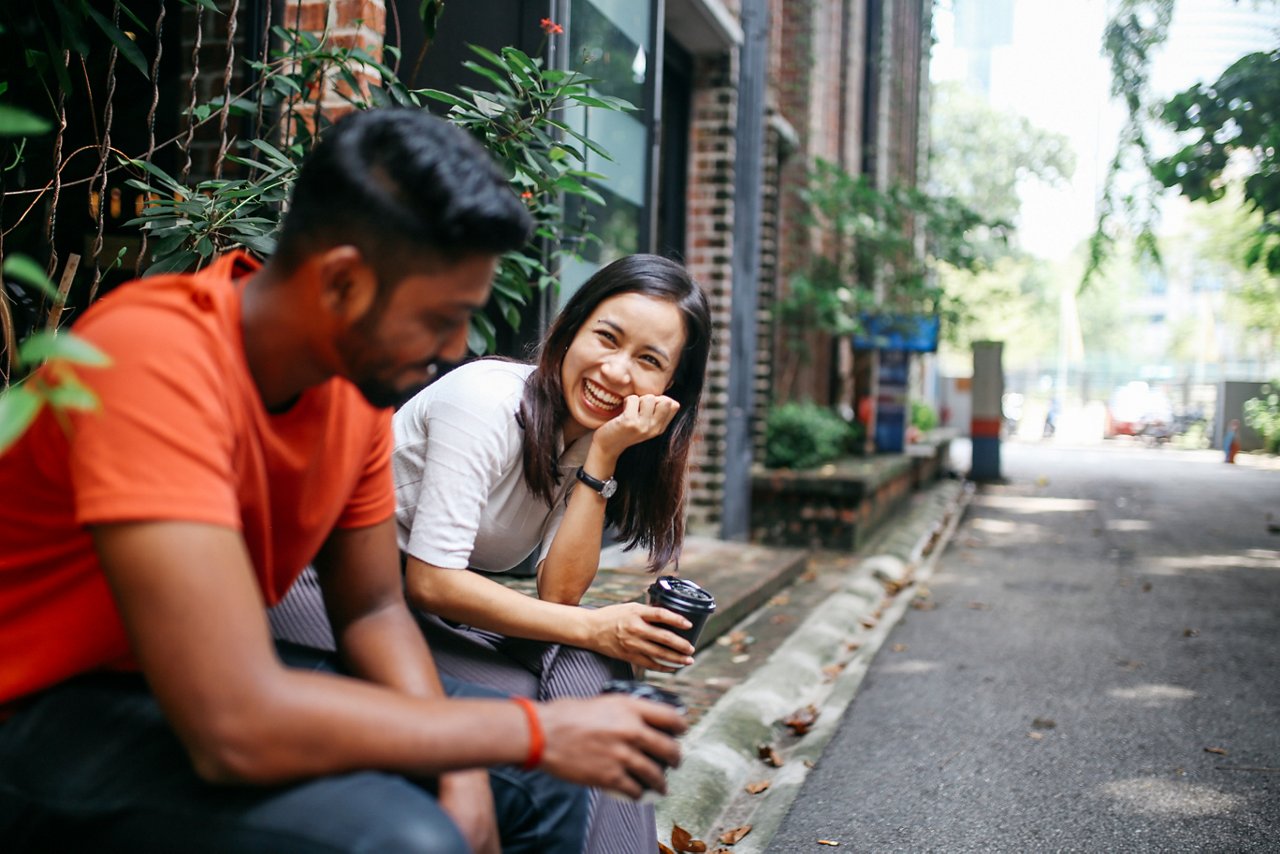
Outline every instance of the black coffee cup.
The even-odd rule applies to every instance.
[[[691,581],[673,576],[660,576],[648,587],[649,597],[649,604],[667,609],[683,616],[693,625],[687,629],[680,629],[664,624],[666,629],[684,638],[696,647],[697,640],[706,622],[714,612],[716,607],[714,596],[702,587]]]
[[[662,703],[672,707],[682,714],[687,713],[687,707],[676,693],[662,689],[648,683],[636,680],[620,679],[614,679],[605,683],[601,689],[601,693],[620,693],[633,697]]]

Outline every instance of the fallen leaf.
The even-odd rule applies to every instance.
[[[673,824],[671,839],[673,848],[682,854],[703,854],[708,850],[705,842],[693,838],[689,832],[678,825]]]
[[[658,846],[659,854],[676,854],[671,848],[659,841]]]
[[[900,643],[891,644],[890,651],[900,653],[907,651],[908,647],[906,644]]]
[[[844,663],[834,663],[821,668],[827,682],[833,680],[848,666]]]
[[[862,626],[869,629],[873,628],[878,624],[878,620],[874,616],[868,615],[861,618],[859,622]]]
[[[1036,729],[1052,729],[1056,727],[1056,721],[1047,718],[1035,717],[1032,722],[1032,727]]]
[[[930,599],[917,597],[910,603],[912,608],[921,611],[930,611],[937,608],[937,604]]]
[[[845,651],[850,652],[858,650],[862,645],[861,641],[851,641],[845,644]]]
[[[745,791],[751,794],[758,794],[767,790],[771,785],[771,781],[767,780],[762,780],[749,783],[745,786]]]
[[[808,769],[812,769],[816,767],[816,761],[807,759],[803,761],[804,766]]]
[[[810,582],[816,580],[817,576],[817,571],[814,569],[807,570],[799,576],[799,581]]]
[[[1227,750],[1222,748],[1216,747],[1205,747],[1204,750],[1206,752],[1224,756],[1229,755]]]
[[[743,825],[726,831],[720,835],[719,842],[726,845],[733,845],[745,838],[751,831],[752,825]]]
[[[1044,737],[1043,733],[1039,732],[1032,731],[1027,734],[1030,739],[1039,741],[1043,739]]]
[[[772,744],[765,743],[758,746],[758,757],[767,764],[773,767],[782,767],[783,761],[780,755]]]
[[[837,841],[822,839],[818,839],[817,844],[825,846],[838,847],[841,843]]]
[[[877,579],[889,595],[895,595],[902,590],[905,585],[903,583],[887,577],[878,577]]]
[[[808,733],[819,716],[819,711],[815,705],[811,704],[792,713],[788,718],[784,719],[783,724],[791,729],[795,735],[802,736]]]
[[[768,602],[769,605],[780,606],[787,605],[790,601],[790,595],[787,593],[779,593],[771,598]]]

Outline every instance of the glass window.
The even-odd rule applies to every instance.
[[[639,109],[626,113],[597,109],[566,110],[565,122],[601,146],[612,157],[611,161],[588,152],[587,169],[605,177],[592,185],[607,202],[602,206],[571,195],[565,202],[570,217],[584,216],[590,220],[589,230],[600,240],[582,248],[582,261],[566,261],[562,268],[561,304],[599,267],[623,255],[649,249],[650,167],[652,146],[653,52],[653,3],[634,0],[572,0],[567,40],[569,66],[593,79],[592,89],[597,93],[626,99]]]

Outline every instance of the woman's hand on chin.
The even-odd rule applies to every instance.
[[[583,609],[582,613],[588,624],[589,641],[584,646],[604,655],[651,670],[671,672],[692,663],[693,647],[683,638],[664,628],[664,624],[679,629],[689,628],[690,624],[686,619],[669,610],[638,603],[624,603],[593,609]]]
[[[596,430],[591,443],[615,458],[627,448],[662,434],[677,414],[680,406],[674,399],[661,395],[630,395],[625,398],[622,412]]]

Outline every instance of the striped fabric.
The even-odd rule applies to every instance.
[[[595,697],[606,680],[632,677],[630,666],[583,649],[508,637],[470,627],[454,625],[430,615],[416,615],[440,672],[456,679],[543,701],[566,697]],[[654,854],[657,844],[654,807],[611,797],[594,788],[590,796],[589,831],[585,854]],[[314,571],[308,567],[282,602],[268,611],[273,634],[278,639],[332,652],[336,646],[324,608],[321,591]]]

